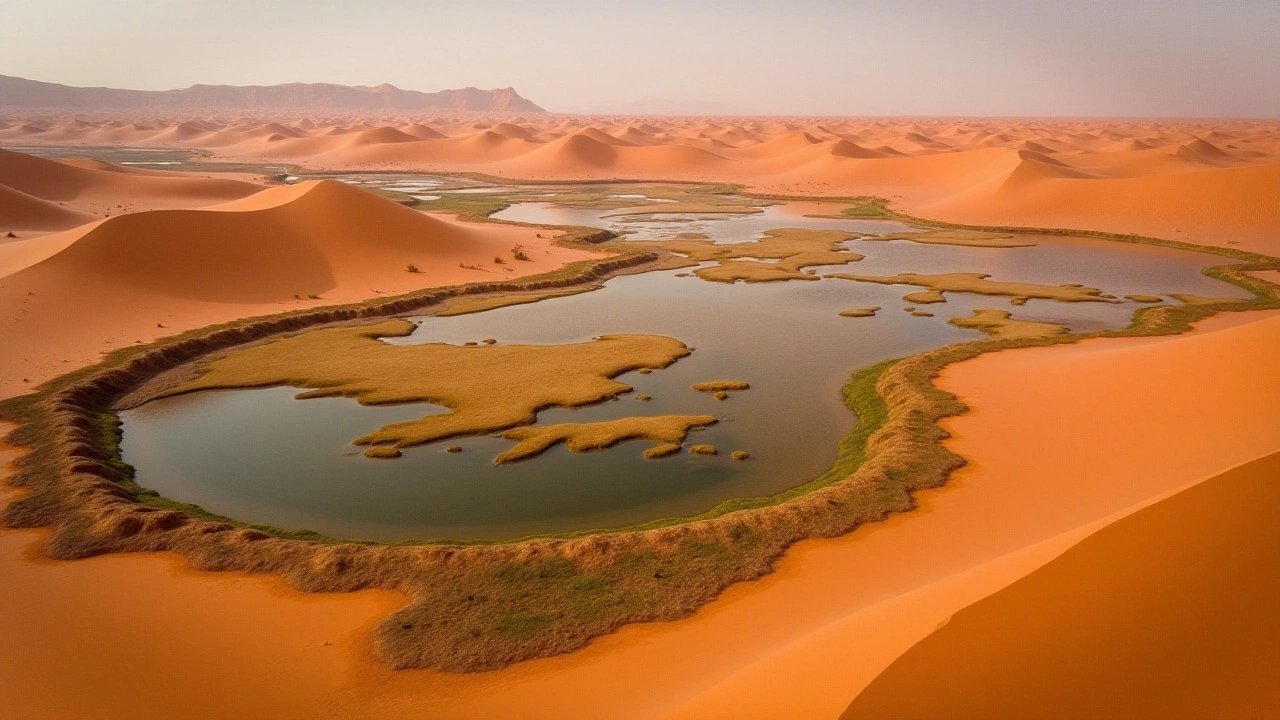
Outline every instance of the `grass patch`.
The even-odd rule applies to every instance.
[[[890,285],[903,284],[930,288],[927,292],[909,294],[903,298],[909,302],[924,303],[945,301],[944,292],[962,292],[986,295],[1001,295],[1024,301],[1029,298],[1051,299],[1063,302],[1116,302],[1108,297],[1103,297],[1101,290],[1072,284],[1056,286],[987,280],[991,275],[979,273],[956,273],[934,274],[900,273],[893,276],[867,276],[847,274],[834,274],[827,277]]]
[[[558,345],[463,346],[438,343],[391,345],[379,339],[410,335],[418,326],[396,318],[376,325],[317,329],[234,350],[201,365],[201,376],[160,393],[159,397],[213,389],[257,388],[284,385],[307,388],[298,399],[343,396],[367,405],[430,403],[449,408],[452,412],[389,425],[356,440],[356,444],[373,446],[365,455],[378,458],[399,457],[398,449],[451,438],[491,433],[534,423],[538,410],[551,407],[580,407],[612,398],[633,388],[610,378],[640,368],[662,369],[690,353],[683,343],[668,337],[642,335],[608,335],[589,342]],[[674,443],[674,426],[683,422],[683,429],[705,423],[704,418],[669,418],[658,420],[632,419],[631,423],[566,424],[508,434],[523,443],[499,457],[499,462],[512,462],[535,455],[562,440],[578,451],[603,447],[628,437],[642,436]]]
[[[589,452],[609,448],[624,440],[643,439],[653,442],[660,448],[674,445],[678,448],[692,429],[706,427],[718,422],[714,416],[704,415],[691,416],[668,415],[664,416],[636,417],[590,423],[566,423],[515,428],[502,433],[502,438],[517,440],[517,445],[494,458],[497,464],[514,463],[535,457],[562,442],[573,452]],[[647,450],[646,457],[651,457]]]
[[[1012,319],[1010,312],[992,309],[977,309],[969,318],[955,317],[948,320],[949,324],[959,327],[979,330],[997,339],[1008,339],[1012,340],[1044,337],[1065,334],[1068,329],[1054,324]]]

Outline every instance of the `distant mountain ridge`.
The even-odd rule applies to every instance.
[[[77,87],[0,75],[0,108],[215,110],[331,109],[338,110],[424,110],[541,113],[546,111],[511,88],[484,90],[471,87],[430,93],[403,89],[387,84],[375,86],[350,86],[322,83],[294,83],[265,86],[195,85],[186,88],[163,91],[132,90],[97,87]]]

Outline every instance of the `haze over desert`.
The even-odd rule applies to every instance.
[[[0,718],[398,718],[703,720],[881,718],[1264,718],[1280,708],[1275,592],[1280,536],[1270,510],[1280,485],[1280,91],[1275,75],[1280,10],[1267,2],[939,3],[660,4],[319,2],[287,11],[276,4],[57,1],[0,9],[0,25],[19,28],[0,73],[0,470]]]

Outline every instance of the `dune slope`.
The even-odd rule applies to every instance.
[[[137,171],[94,161],[63,163],[27,154],[0,149],[0,186],[45,202],[60,210],[47,209],[40,217],[40,229],[67,229],[93,219],[85,213],[100,217],[135,210],[202,207],[242,198],[262,190],[262,186],[234,179],[197,177],[192,175],[154,171]],[[15,200],[0,200],[0,229],[15,222],[8,219],[32,217],[33,209],[17,210]],[[27,227],[35,229],[37,225],[28,223]]]
[[[1280,529],[1271,510],[1280,504],[1280,454],[1273,454],[1220,475],[1108,526],[1019,582],[957,613],[947,625],[913,647],[883,673],[848,707],[841,720],[896,718],[1232,718],[1280,716],[1280,612]]]

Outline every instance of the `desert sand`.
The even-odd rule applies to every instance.
[[[1273,685],[1280,668],[1280,624],[1274,609],[1280,598],[1280,529],[1270,511],[1280,499],[1280,454],[1274,454],[1222,474],[1110,525],[1014,585],[965,609],[898,660],[857,698],[842,718],[1032,718],[1055,717],[1126,718],[1227,718],[1272,717],[1280,712]]]
[[[210,177],[113,165],[93,160],[54,161],[28,154],[0,149],[0,234],[12,232],[23,238],[49,231],[69,229],[100,218],[145,210],[198,208],[244,198],[263,189],[263,185],[228,176]]]
[[[834,718],[892,662],[960,610],[1028,576],[1092,534],[1243,463],[1280,450],[1280,379],[1274,374],[1280,315],[1255,313],[1211,318],[1185,337],[1090,341],[1067,347],[1001,352],[947,368],[940,382],[974,409],[947,422],[950,448],[970,461],[945,488],[920,494],[921,509],[834,540],[808,541],[790,550],[771,577],[732,588],[688,621],[625,628],[582,651],[476,676],[390,671],[371,660],[365,633],[401,599],[386,593],[336,597],[299,594],[270,579],[192,573],[173,555],[129,555],[58,564],[33,558],[39,532],[0,532],[0,575],[21,587],[6,618],[6,660],[0,714],[28,715],[37,707],[53,717],[208,717],[200,699],[227,707],[231,717],[260,708],[277,717]],[[1129,233],[1280,254],[1280,124],[1255,122],[504,117],[263,117],[0,117],[0,145],[192,147],[230,161],[293,163],[312,169],[463,171],[530,180],[622,178],[737,182],[760,192],[822,196],[885,195],[899,212],[955,222],[1063,227]],[[421,213],[331,181],[270,188],[246,180],[170,174],[82,161],[53,162],[0,150],[0,396],[14,396],[116,348],[243,317],[399,294],[420,288],[541,273],[593,254],[554,246],[533,228],[471,223]],[[524,244],[531,261],[492,263]],[[909,655],[891,677],[913,677]],[[193,241],[179,249],[166,241],[178,234]]]
[[[334,181],[315,181],[267,189],[240,200],[199,210],[161,210],[131,213],[92,222],[67,231],[0,245],[0,325],[8,341],[0,349],[0,398],[15,395],[71,368],[94,362],[103,352],[206,325],[287,310],[401,294],[421,288],[538,274],[596,254],[559,247],[532,228],[468,223],[422,213]],[[515,245],[523,245],[529,260],[494,265],[494,257],[509,258]]]
[[[1280,125],[1266,121],[1016,120],[581,117],[555,115],[474,117],[418,115],[297,118],[264,113],[250,117],[106,117],[90,120],[60,116],[1,118],[0,144],[103,144],[199,148],[226,160],[298,164],[311,169],[461,171],[524,179],[676,179],[738,182],[760,191],[801,195],[877,195],[892,198],[895,209],[922,217],[982,225],[1027,225],[1108,231],[1280,252],[1280,212],[1273,190],[1280,182]]]
[[[949,368],[941,383],[971,404],[975,411],[949,421],[950,447],[972,461],[946,488],[921,494],[922,509],[835,540],[803,542],[785,557],[774,576],[737,586],[686,622],[629,627],[569,656],[525,663],[502,672],[463,676],[388,671],[353,650],[326,679],[324,707],[331,717],[600,717],[834,717],[891,661],[951,614],[1036,569],[1107,522],[1206,478],[1280,448],[1275,425],[1264,422],[1280,399],[1280,384],[1266,359],[1280,336],[1280,314],[1259,313],[1206,320],[1193,335],[1169,338],[1091,341],[1074,346],[1003,352]],[[222,578],[171,570],[175,560],[132,556],[53,564],[58,573],[32,573],[24,584],[34,597],[47,596],[62,583],[91,582],[98,565],[110,563],[125,592],[177,594],[222,584]],[[51,644],[39,631],[16,636],[41,645],[43,657],[63,658],[90,690],[96,683],[123,681],[108,672],[121,647],[154,648],[155,639],[138,635],[133,615],[104,614],[92,639]],[[189,644],[191,677],[200,677],[201,649],[235,655],[246,672],[269,669],[312,620],[294,614],[253,635],[220,635]],[[149,697],[113,690],[124,715],[173,717],[173,706],[158,706],[159,695],[181,698],[187,683],[149,684]],[[260,595],[250,613],[269,616],[329,600],[283,590]],[[314,687],[273,686],[270,699],[280,707],[315,708]],[[38,533],[6,532],[11,549],[3,556],[17,572],[26,566],[19,556]],[[380,611],[376,603],[351,610],[344,628],[356,628]],[[19,687],[49,688],[26,675],[39,669],[24,665],[5,677]],[[178,669],[183,658],[159,653],[152,659]],[[38,704],[37,692],[0,694]],[[1025,483],[1027,467],[1039,467],[1036,484]],[[1151,406],[1161,407],[1161,423],[1150,422]],[[125,579],[136,576],[153,580],[141,588]],[[17,645],[16,656],[37,651]]]

